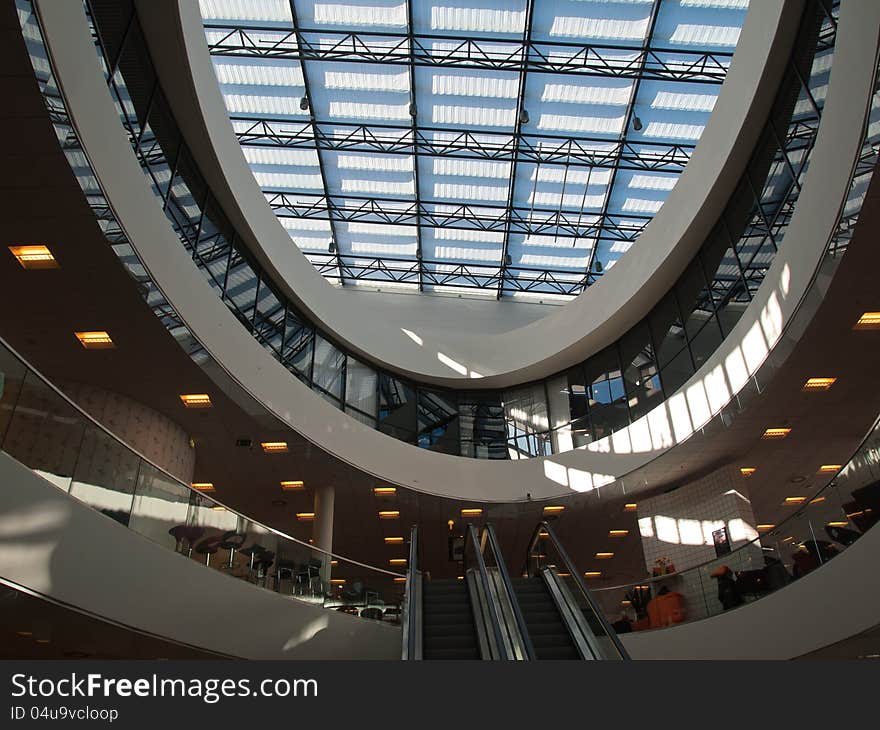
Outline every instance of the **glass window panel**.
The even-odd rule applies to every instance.
[[[676,357],[686,345],[685,335],[674,294],[670,292],[656,305],[649,315],[649,323],[652,339],[656,346],[658,363],[662,367]]]
[[[85,431],[74,472],[70,493],[99,511],[123,524],[128,524],[134,491],[141,460],[135,453],[100,429],[90,425]]]
[[[721,343],[722,339],[721,331],[718,324],[717,318],[713,315],[700,332],[692,339],[690,344],[695,366],[697,368],[701,367],[704,362],[708,359]]]
[[[350,406],[345,406],[345,413],[364,424],[372,428],[377,428],[377,424],[375,415],[369,415],[358,410]]]
[[[461,455],[476,458],[503,459],[509,458],[506,442],[506,429],[503,406],[498,398],[492,394],[482,397],[477,394],[465,393],[459,403],[459,420]]]
[[[142,462],[136,485],[129,524],[130,528],[156,542],[178,550],[182,533],[174,528],[186,527],[190,504],[191,490],[184,485],[149,464]]]
[[[0,345],[0,445],[2,445],[7,428],[12,418],[14,409],[20,393],[26,372],[24,364],[8,350]]]
[[[624,390],[628,393],[634,392],[642,387],[642,383],[657,373],[656,362],[647,322],[642,321],[626,333],[620,340],[620,352],[623,371]]]
[[[254,326],[254,334],[261,343],[270,347],[276,354],[280,354],[284,330],[285,308],[269,284],[264,279],[260,285],[258,298],[256,304]]]
[[[24,378],[14,411],[7,427],[2,449],[17,460],[40,474],[61,488],[68,489],[77,460],[87,419],[56,392],[30,371]]]
[[[257,294],[258,278],[254,268],[235,250],[227,275],[225,299],[232,304],[237,315],[244,325],[250,328]]]
[[[344,380],[345,355],[331,343],[319,335],[316,335],[313,371],[312,380],[314,385],[328,395],[337,400],[342,398],[342,391]]]
[[[299,375],[301,379],[307,382],[311,380],[312,358],[312,353],[314,342],[314,331],[302,321],[288,305],[286,317],[284,343],[282,354],[282,360],[287,367]]]
[[[608,436],[612,433],[628,426],[629,422],[629,417],[626,400],[620,399],[611,404],[591,409],[590,417],[595,438],[598,439]]]
[[[689,338],[699,331],[713,312],[712,306],[699,258],[695,258],[679,279],[675,288],[677,298],[685,324],[686,332]]]
[[[420,447],[452,454],[460,453],[459,439],[458,408],[455,395],[451,393],[431,391],[420,389],[418,393],[418,443]]]
[[[409,384],[385,374],[379,374],[379,430],[398,439],[411,443],[415,442],[417,426],[417,405],[415,391]]]
[[[549,430],[549,422],[546,397],[543,382],[512,390],[504,391],[503,398],[506,419],[508,423],[525,432],[541,432]]]
[[[668,363],[662,367],[660,377],[663,390],[667,398],[674,394],[678,388],[686,382],[694,372],[690,351],[686,348]]]
[[[356,408],[360,411],[374,417],[377,410],[377,399],[378,373],[373,369],[350,356],[347,361],[346,372],[346,403]]]

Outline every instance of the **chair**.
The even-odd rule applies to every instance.
[[[250,577],[254,570],[255,564],[259,556],[266,551],[265,547],[257,543],[254,543],[246,548],[240,548],[239,552],[249,558],[248,569],[248,576]]]
[[[197,554],[205,555],[205,562],[206,566],[210,566],[210,557],[218,551],[222,538],[222,534],[215,534],[204,539],[194,548]]]
[[[234,565],[234,557],[236,550],[242,546],[246,539],[246,534],[232,530],[224,533],[219,544],[219,548],[230,551],[226,565],[226,568],[231,570]]]
[[[194,545],[205,532],[205,528],[194,525],[178,525],[169,529],[168,533],[176,539],[176,550],[182,554],[185,546],[188,550],[187,555],[191,556]]]

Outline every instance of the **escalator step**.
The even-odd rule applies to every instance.
[[[540,649],[536,649],[536,654],[539,660],[550,660],[554,659],[569,660],[579,660],[580,658],[574,647],[569,646],[561,647],[543,647]]]
[[[476,649],[477,645],[476,637],[472,634],[452,635],[436,636],[425,634],[423,642],[424,650],[460,648]]]
[[[423,658],[427,660],[480,660],[479,651],[475,648],[471,649],[455,648],[453,649],[436,649],[429,651],[423,652]]]

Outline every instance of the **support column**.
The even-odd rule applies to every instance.
[[[335,488],[331,485],[319,487],[315,492],[314,499],[314,506],[315,518],[313,524],[313,546],[327,552],[332,551],[333,543],[333,529]],[[330,557],[322,553],[316,553],[315,557],[321,560],[320,577],[323,585],[329,581],[331,573]]]

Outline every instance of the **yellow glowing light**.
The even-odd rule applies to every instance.
[[[548,505],[543,508],[544,514],[555,514],[560,513],[565,510],[565,506],[559,505]]]
[[[762,439],[769,440],[786,438],[791,431],[791,428],[784,428],[780,427],[778,428],[767,428],[762,435]]]
[[[379,519],[395,519],[399,518],[400,514],[399,510],[386,510],[382,511],[379,511],[378,514]]]
[[[209,394],[182,394],[178,396],[186,408],[210,408],[212,404]]]
[[[300,491],[304,489],[304,482],[301,480],[286,480],[280,482],[280,486],[283,491]]]
[[[584,577],[589,578],[597,578],[601,577],[602,573],[601,571],[588,571],[584,573]]]
[[[113,341],[109,334],[105,331],[78,331],[74,333],[76,337],[85,349],[112,349],[116,347]]]
[[[461,510],[461,517],[476,517],[481,515],[483,510],[480,508],[465,508]]]
[[[831,522],[827,522],[828,526],[837,527],[847,527],[849,523],[846,521],[833,521]]]
[[[624,511],[628,512],[632,512],[637,510],[637,503],[626,503],[624,507]]]
[[[623,529],[613,529],[608,532],[610,537],[623,537],[629,535],[629,530]]]
[[[376,487],[372,490],[376,496],[388,496],[396,494],[396,487]]]
[[[613,557],[614,556],[614,552],[598,552],[594,555],[598,559],[609,559]]]
[[[756,527],[759,531],[763,531],[772,530],[777,525],[773,524],[760,524],[756,525]]]
[[[812,377],[807,380],[801,389],[808,392],[815,391],[827,391],[836,382],[837,378],[831,377]]]
[[[210,482],[198,482],[196,483],[191,483],[191,487],[195,490],[205,492],[211,492],[215,491],[214,483]]]
[[[800,504],[806,501],[806,497],[800,496],[789,496],[784,499],[785,504]]]
[[[842,469],[842,465],[838,464],[825,464],[820,466],[819,473],[836,473]]]
[[[274,442],[261,442],[261,447],[265,453],[284,453],[288,451],[288,443],[284,441],[278,441]]]
[[[756,472],[757,468],[755,467],[740,467],[740,471],[743,476],[748,477],[752,475]]]
[[[55,269],[60,268],[58,262],[47,246],[43,245],[25,245],[23,246],[10,246],[9,250],[18,261],[23,268],[28,270]]]
[[[384,538],[384,544],[401,544],[404,542],[404,538],[401,536],[388,536]]]
[[[296,518],[301,521],[309,521],[314,520],[315,516],[315,512],[296,512]]]
[[[408,559],[404,558],[393,558],[389,560],[389,565],[395,566],[399,566],[406,565]]]
[[[852,329],[861,330],[869,330],[880,329],[880,312],[864,312]]]

